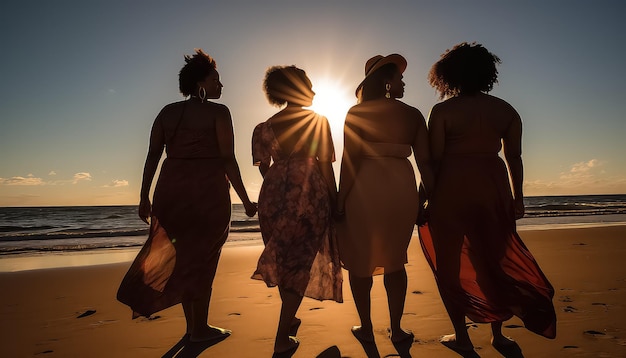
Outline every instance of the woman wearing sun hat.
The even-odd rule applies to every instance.
[[[361,342],[374,343],[373,327],[370,315],[372,275],[383,274],[389,305],[391,324],[389,335],[393,343],[413,341],[413,334],[402,329],[400,323],[403,312],[407,285],[407,278],[404,266],[407,262],[407,250],[418,213],[419,201],[414,169],[407,158],[413,153],[426,188],[431,187],[432,175],[428,165],[429,155],[428,135],[424,117],[419,110],[398,100],[404,96],[403,73],[407,65],[405,58],[397,53],[386,56],[378,55],[367,60],[365,67],[365,78],[358,86],[356,92],[358,103],[350,109],[346,117],[344,132],[344,149],[341,167],[337,209],[339,217],[338,234],[340,254],[344,267],[348,270],[351,287],[361,324],[352,328],[352,332]]]

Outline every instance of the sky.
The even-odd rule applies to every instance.
[[[342,149],[342,130],[345,113],[355,102],[354,89],[363,77],[365,60],[377,54],[401,53],[408,60],[404,101],[420,110],[426,116],[439,97],[427,82],[427,72],[445,50],[461,42],[478,42],[501,58],[499,82],[491,93],[515,106],[524,121],[523,150],[526,195],[626,194],[626,125],[623,108],[626,99],[624,59],[626,55],[625,2],[619,1],[390,1],[147,1],[48,1],[3,1],[0,8],[0,206],[137,205],[151,122],[165,104],[184,99],[178,90],[178,73],[184,62],[183,56],[200,47],[215,58],[224,87],[222,98],[215,101],[229,106],[234,122],[236,154],[245,184],[252,199],[256,200],[263,179],[252,164],[250,143],[253,127],[279,110],[267,103],[261,87],[266,68],[275,65],[295,65],[307,71],[317,95],[313,106],[330,120],[338,158],[334,168],[337,175]]]

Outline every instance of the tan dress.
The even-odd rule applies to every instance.
[[[418,195],[414,170],[407,157],[412,153],[411,146],[404,144],[364,142],[362,160],[353,185],[346,199],[344,220],[338,223],[337,227],[341,259],[345,268],[357,276],[362,277],[398,271],[407,263],[407,251],[414,227],[418,211]]]

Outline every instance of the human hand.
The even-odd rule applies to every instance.
[[[335,221],[342,221],[345,217],[345,211],[334,210],[332,213],[332,217],[333,217]]]
[[[428,200],[423,200],[425,201],[421,202],[416,220],[416,225],[419,226],[423,226],[428,222],[429,218],[429,211]]]
[[[252,202],[248,201],[247,203],[244,203],[245,210],[246,214],[248,217],[252,217],[255,216],[258,210],[258,206],[257,203]]]
[[[517,200],[519,199],[515,199],[514,203],[514,207],[515,219],[516,220],[523,218],[525,214],[525,208],[524,204],[523,199],[519,198],[521,199]]]
[[[139,206],[138,211],[138,215],[142,221],[146,223],[147,224],[149,224],[149,219],[151,215],[151,204],[149,199],[146,198],[141,200]]]
[[[332,211],[332,217],[337,221],[341,221],[344,219],[345,215],[345,204],[337,204],[337,205]]]
[[[416,220],[416,225],[419,226],[424,226],[427,222],[428,224],[429,216],[429,212],[427,207],[425,208],[420,208]]]

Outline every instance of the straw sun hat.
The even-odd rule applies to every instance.
[[[402,55],[396,54],[391,54],[387,56],[377,55],[371,58],[366,62],[365,67],[365,77],[361,83],[357,87],[355,93],[358,98],[358,94],[362,87],[365,80],[369,76],[384,65],[392,63],[396,65],[401,74],[406,70],[407,65],[407,61]]]

